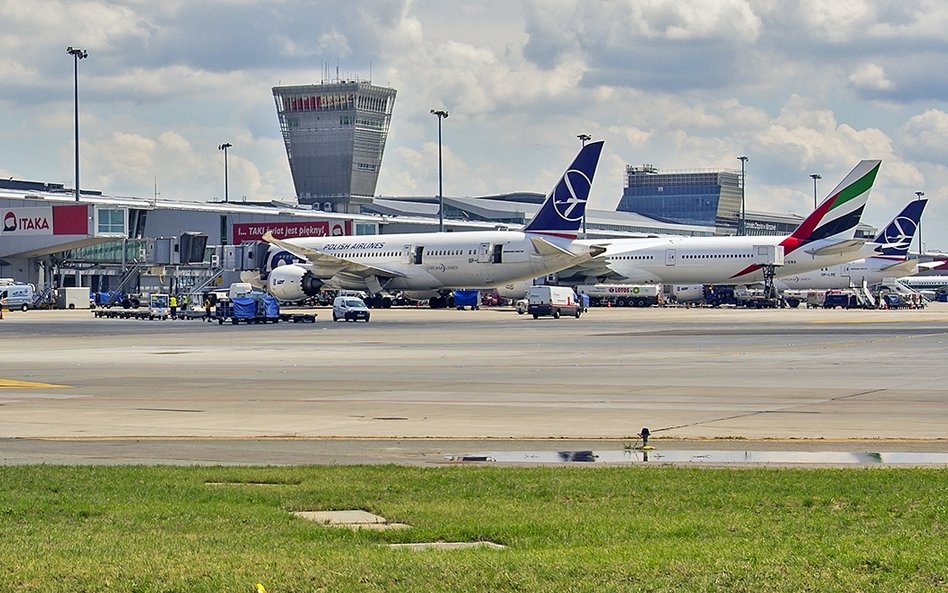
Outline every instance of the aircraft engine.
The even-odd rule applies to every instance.
[[[311,272],[301,266],[291,264],[278,267],[270,272],[267,281],[269,294],[282,301],[295,301],[302,300],[317,294],[324,282],[313,276]]]
[[[497,287],[498,295],[504,298],[513,300],[525,298],[528,290],[533,284],[533,280],[522,281],[509,283],[503,286]]]

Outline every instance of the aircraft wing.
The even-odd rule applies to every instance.
[[[917,260],[907,260],[894,263],[891,265],[881,268],[881,271],[886,272],[894,272],[893,276],[910,275],[914,274],[918,265]]]
[[[917,260],[913,260],[916,264],[920,271],[923,270],[931,270],[945,265],[947,263],[943,260],[937,260],[926,262],[917,262]]]
[[[598,245],[591,245],[587,247],[588,251],[586,254],[576,254],[555,244],[540,236],[531,236],[530,239],[537,253],[542,256],[550,256],[563,255],[578,258],[588,258],[595,257],[605,252],[606,248]]]
[[[302,259],[308,260],[312,264],[314,276],[326,278],[342,273],[367,277],[372,276],[388,278],[404,276],[400,272],[363,264],[327,253],[291,243],[287,241],[274,238],[269,231],[262,236],[262,240],[279,247]]]
[[[842,255],[859,251],[867,241],[853,238],[849,240],[842,241],[813,250],[805,250],[808,254],[815,256],[819,256]]]

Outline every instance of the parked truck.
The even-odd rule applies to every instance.
[[[594,285],[579,285],[575,287],[576,294],[589,296],[590,306],[613,306],[622,307],[626,306],[645,307],[664,303],[662,284],[652,284],[631,285],[623,284],[596,284]]]
[[[552,286],[542,285],[529,287],[527,294],[527,311],[535,319],[542,315],[549,315],[557,319],[563,315],[573,316],[579,318],[582,312],[582,306],[572,288],[561,286]]]

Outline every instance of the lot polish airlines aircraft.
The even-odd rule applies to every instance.
[[[262,238],[271,244],[260,277],[272,295],[282,300],[294,301],[313,296],[323,287],[367,291],[373,294],[402,291],[414,298],[434,298],[432,306],[443,306],[444,298],[436,295],[459,288],[491,288],[543,276],[583,262],[605,251],[602,247],[575,243],[603,145],[600,141],[585,145],[546,199],[534,218],[520,231],[501,230],[303,238],[280,240],[268,233]]]
[[[587,280],[648,283],[715,284],[735,285],[763,282],[763,266],[754,263],[756,246],[779,245],[784,247],[785,264],[778,271],[779,275],[790,275],[853,260],[873,254],[876,246],[853,238],[880,166],[880,160],[864,160],[859,163],[821,204],[788,236],[671,237],[636,239],[620,239],[597,241],[577,241],[587,245],[606,245],[607,251],[592,261],[560,275],[566,277],[585,276]]]
[[[779,270],[775,285],[778,289],[813,290],[844,289],[854,286],[871,285],[880,283],[886,278],[893,278],[916,272],[917,260],[908,260],[907,253],[916,233],[927,200],[913,200],[874,238],[873,243],[879,245],[880,254],[847,263],[843,263],[791,276],[784,276]]]

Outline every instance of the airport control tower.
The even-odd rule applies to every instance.
[[[365,81],[335,81],[311,85],[273,87],[273,92],[278,116],[299,203],[339,212],[357,211],[359,198],[374,196],[395,98],[395,89],[377,86]]]

